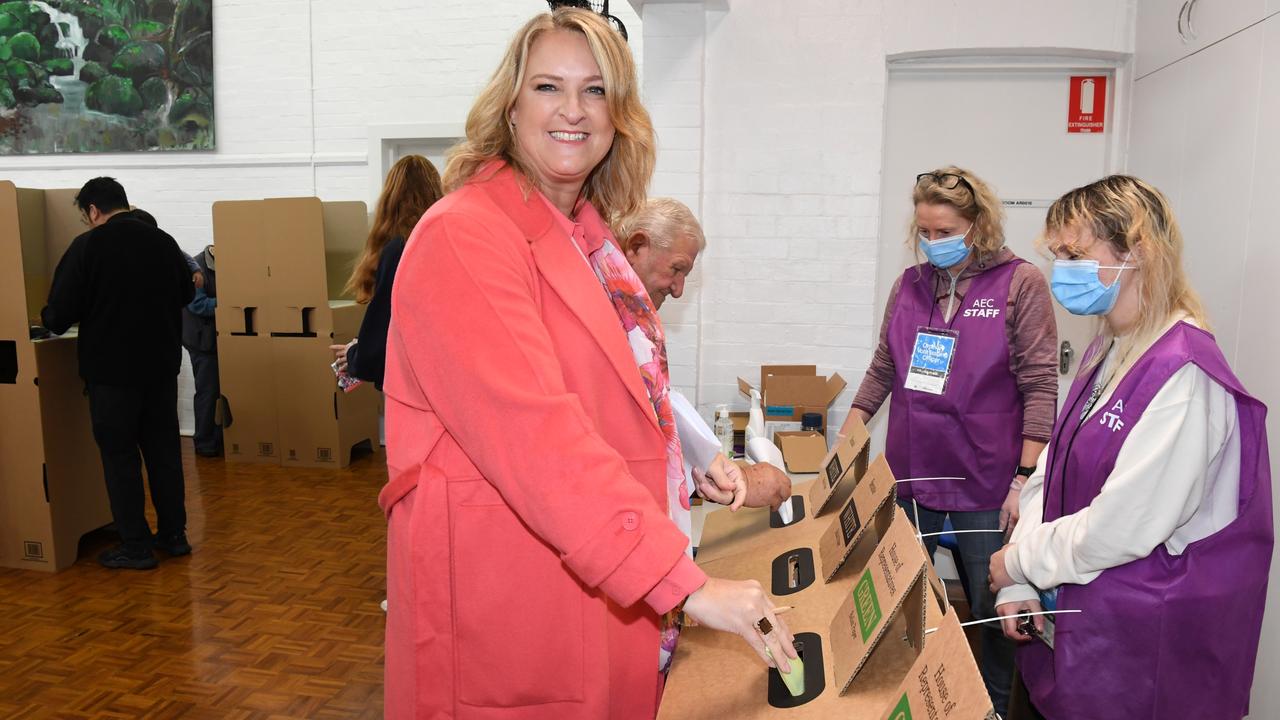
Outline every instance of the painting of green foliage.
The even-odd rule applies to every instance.
[[[183,150],[210,150],[214,148],[214,109],[212,0],[0,0],[0,155],[60,153]]]

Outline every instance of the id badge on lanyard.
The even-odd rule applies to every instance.
[[[1043,630],[1038,634],[1038,639],[1042,641],[1050,650],[1054,650],[1055,620],[1055,615],[1044,615]],[[1057,602],[1058,590],[1055,588],[1048,591],[1039,591],[1040,600],[1043,609],[1047,611],[1056,611],[1057,607]]]
[[[917,332],[904,385],[906,389],[938,395],[944,394],[952,367],[958,342],[958,333],[954,330],[926,327],[921,327]]]

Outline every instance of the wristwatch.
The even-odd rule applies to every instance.
[[[1036,472],[1037,466],[1019,466],[1016,468],[1015,475],[1028,478]]]

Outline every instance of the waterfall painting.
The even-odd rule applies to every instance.
[[[94,152],[209,150],[214,149],[214,105],[212,0],[0,0],[0,155]]]

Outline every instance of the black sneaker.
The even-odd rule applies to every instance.
[[[150,550],[143,551],[131,550],[122,544],[101,553],[98,558],[101,565],[108,568],[117,569],[129,569],[144,570],[156,568],[159,562]]]
[[[192,552],[192,548],[187,539],[185,533],[178,533],[170,536],[157,536],[155,540],[155,547],[160,550],[173,557],[188,555]]]

